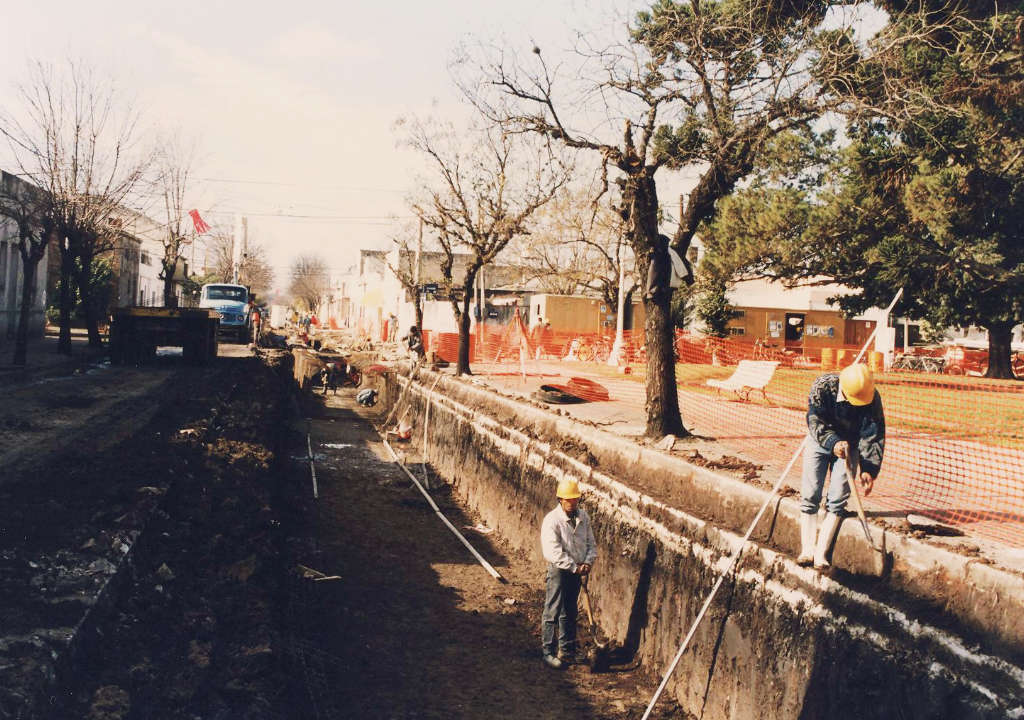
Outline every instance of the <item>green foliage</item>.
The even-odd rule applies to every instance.
[[[749,277],[780,277],[796,279],[803,274],[813,274],[812,260],[807,256],[805,247],[801,240],[808,222],[809,206],[803,193],[793,188],[760,187],[737,192],[721,201],[715,220],[702,227],[701,234],[706,254],[701,266],[701,274],[719,284]]]
[[[707,149],[706,130],[701,120],[695,115],[689,115],[679,126],[662,125],[656,130],[653,141],[654,159],[673,169],[679,169],[706,155]]]
[[[789,282],[830,281],[861,290],[838,301],[849,313],[886,305],[901,286],[906,298],[896,312],[941,325],[1007,326],[1024,320],[1024,178],[1024,77],[1017,29],[1023,15],[1019,9],[989,16],[980,24],[963,15],[942,15],[949,25],[922,34],[918,17],[897,15],[879,42],[890,42],[895,51],[864,67],[852,102],[862,109],[849,129],[851,144],[819,169],[820,184],[788,182],[766,171],[755,184],[719,205],[718,217],[702,229],[708,258],[702,271],[719,281],[748,276],[776,277]],[[886,96],[883,78],[904,88],[899,97]],[[778,157],[801,158],[788,150]]]
[[[705,325],[705,334],[716,337],[726,337],[728,333],[728,322],[737,316],[736,312],[733,307],[728,304],[726,297],[726,287],[725,283],[705,278],[701,278],[697,285],[697,297],[695,309],[697,316]]]
[[[684,283],[675,289],[671,301],[671,313],[673,324],[676,328],[685,328],[689,326],[694,314],[694,299],[693,286]]]
[[[111,261],[106,257],[92,258],[88,282],[90,290],[89,295],[95,309],[97,317],[103,317],[107,311],[113,289],[114,271]],[[77,312],[84,313],[79,297]]]
[[[206,284],[218,282],[224,282],[220,274],[216,272],[210,272],[204,275],[200,275],[194,274],[186,278],[182,284],[182,293],[185,305],[192,307],[197,306],[200,298],[202,286]]]

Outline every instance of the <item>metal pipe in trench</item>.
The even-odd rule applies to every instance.
[[[499,572],[484,558],[480,554],[461,533],[445,516],[421,484],[403,463],[386,438],[382,435],[384,444],[398,465],[407,475],[427,501],[437,516],[462,543],[493,578],[503,583],[507,582]]]
[[[783,481],[802,452],[807,441],[806,436],[795,452],[765,500],[731,558],[726,570],[721,573],[690,628],[654,695],[650,701],[641,720],[647,720],[702,620],[725,578],[732,570],[746,546],[747,542],[768,506],[775,498]],[[875,329],[863,344],[854,361],[859,362],[879,331],[877,322]],[[887,317],[892,310],[904,291],[900,287],[884,313]],[[857,477],[848,479],[852,484],[857,482]]]
[[[318,484],[315,469],[314,456],[312,452],[310,434],[307,432],[307,441],[308,459],[311,472],[313,495],[314,499],[318,499]]]

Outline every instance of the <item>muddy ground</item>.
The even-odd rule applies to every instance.
[[[262,361],[249,357],[222,358],[210,369],[182,368],[172,358],[151,369],[106,369],[90,375],[20,388],[0,413],[0,632],[0,718],[134,719],[139,718],[639,718],[657,682],[636,668],[594,675],[583,665],[558,673],[541,664],[538,649],[543,576],[533,564],[508,549],[497,534],[466,533],[509,582],[494,582],[440,522],[398,469],[384,458],[372,428],[344,391],[327,402],[291,395],[286,356],[268,353]],[[435,477],[434,498],[456,526],[475,526],[478,520],[464,515]],[[307,429],[315,446],[319,498],[314,501],[306,450]],[[665,700],[654,717],[684,717]]]

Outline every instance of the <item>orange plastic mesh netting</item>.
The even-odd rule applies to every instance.
[[[980,538],[992,539],[1015,548],[1024,547],[1024,383],[981,378],[988,354],[954,348],[920,352],[901,357],[886,371],[879,353],[867,353],[865,359],[876,372],[876,383],[885,407],[887,430],[885,461],[873,494],[865,500],[870,515],[899,518],[910,512],[956,526]],[[806,433],[807,394],[813,380],[823,372],[835,371],[853,361],[859,347],[796,348],[770,347],[760,343],[680,333],[675,336],[676,379],[683,422],[692,433],[718,440],[723,448],[770,470],[782,467]],[[559,394],[537,395],[542,386],[555,387],[592,406],[572,411],[594,422],[618,426],[625,432],[640,434],[644,429],[646,350],[642,331],[626,332],[621,348],[615,348],[614,333],[565,333],[542,328],[527,328],[515,313],[511,324],[478,327],[472,339],[474,373],[492,375],[492,381],[555,403]],[[762,386],[733,388],[730,379],[744,360],[742,378]],[[1015,369],[1024,374],[1024,358],[1014,357]],[[583,380],[598,384],[599,392]]]

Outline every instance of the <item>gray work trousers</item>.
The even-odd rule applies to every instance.
[[[563,655],[576,653],[576,634],[578,607],[578,600],[581,584],[581,577],[568,570],[561,570],[549,564],[546,581],[546,595],[542,621],[542,649],[545,654],[555,655],[559,653]]]

